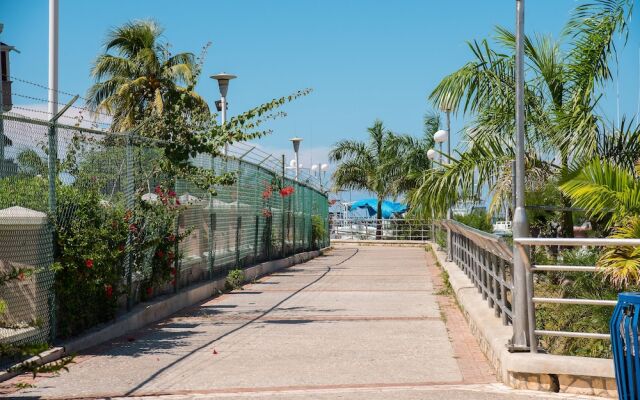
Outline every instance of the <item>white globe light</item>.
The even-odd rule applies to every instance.
[[[315,172],[316,171],[319,169],[319,165],[317,164],[313,164],[311,168],[311,170]]]
[[[291,168],[295,168],[297,164],[296,160],[294,159],[292,159],[289,164]]]
[[[321,166],[321,171],[327,171],[329,169],[329,165],[325,163],[324,162]]]
[[[436,143],[440,143],[445,142],[448,140],[448,132],[445,130],[438,130],[434,135],[434,140]]]
[[[434,159],[436,155],[436,151],[433,149],[429,149],[427,152],[427,156],[429,160],[434,160]]]

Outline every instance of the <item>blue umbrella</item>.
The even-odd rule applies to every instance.
[[[399,214],[403,213],[407,211],[407,206],[403,204],[395,202],[384,200],[382,204],[382,217],[385,219],[389,219],[395,214]],[[370,217],[376,215],[378,202],[374,197],[369,199],[365,199],[353,202],[349,207],[349,211],[352,211],[356,209],[365,209]]]

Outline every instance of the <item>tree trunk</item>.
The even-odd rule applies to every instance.
[[[376,240],[380,240],[382,237],[382,200],[378,197],[377,204],[376,225]]]
[[[561,230],[560,235],[561,237],[570,238],[574,237],[573,226],[573,215],[571,211],[562,211],[561,224]],[[562,159],[562,169],[561,176],[564,177],[567,175],[569,167],[568,166],[568,158],[566,154],[563,154]],[[571,199],[563,194],[561,194],[562,207],[567,208],[572,206]]]
[[[561,230],[560,235],[561,237],[570,238],[574,237],[573,226],[573,215],[572,211],[562,211],[561,226]],[[572,206],[571,199],[563,195],[562,196],[562,206],[567,208]]]

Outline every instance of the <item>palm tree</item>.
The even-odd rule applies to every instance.
[[[615,53],[614,38],[617,34],[626,35],[628,28],[626,23],[632,6],[631,0],[596,0],[577,8],[566,26],[566,34],[570,41],[568,51],[563,53],[561,44],[549,37],[525,38],[525,53],[527,64],[524,101],[527,118],[526,134],[528,167],[527,173],[533,190],[538,182],[531,175],[548,180],[562,181],[568,176],[572,167],[588,161],[597,149],[598,137],[602,135],[603,118],[594,113],[605,82],[611,78],[609,63]],[[474,59],[442,80],[429,97],[437,107],[447,106],[455,111],[473,115],[474,119],[464,134],[464,141],[469,145],[442,171],[427,171],[419,188],[415,191],[414,202],[422,202],[433,208],[441,208],[452,200],[444,195],[464,198],[486,185],[496,204],[508,197],[511,187],[510,176],[515,120],[515,36],[506,29],[496,28],[496,43],[501,49],[493,49],[487,40],[469,43]],[[572,213],[564,210],[562,221],[564,237],[573,235]],[[571,201],[563,196],[560,206],[568,207]]]
[[[612,229],[611,238],[640,238],[640,177],[640,164],[636,164],[635,171],[610,161],[597,158],[587,164],[573,177],[561,185],[561,190],[573,200],[575,206],[585,208],[590,217],[600,220],[605,220]],[[640,250],[636,247],[606,248],[598,261],[598,265],[606,276],[617,286],[621,287],[630,284],[640,284]]]
[[[440,114],[430,111],[423,116],[423,137],[418,137],[406,134],[399,134],[393,135],[392,140],[394,140],[390,148],[395,151],[395,156],[389,157],[388,164],[389,170],[393,171],[392,192],[395,197],[407,194],[418,186],[418,182],[424,172],[432,167],[432,162],[428,159],[427,154],[428,150],[433,148],[435,144],[433,136],[440,126]]]
[[[123,131],[131,129],[139,123],[144,117],[152,115],[161,115],[167,104],[179,98],[191,105],[193,112],[209,112],[206,103],[193,89],[199,70],[194,55],[190,53],[171,54],[167,44],[159,42],[163,29],[154,21],[132,21],[112,30],[108,33],[105,43],[106,52],[98,57],[90,72],[96,83],[87,91],[88,105],[93,111],[109,113],[113,118],[111,127],[112,131]]]
[[[370,141],[366,142],[351,140],[343,140],[335,144],[329,155],[330,160],[339,164],[333,175],[333,180],[337,190],[349,189],[364,190],[375,193],[377,200],[377,210],[376,217],[378,221],[376,229],[376,238],[380,238],[382,234],[382,226],[380,221],[382,217],[382,204],[383,200],[393,194],[396,169],[392,165],[392,161],[396,160],[395,156],[397,152],[395,147],[396,141],[394,134],[385,128],[382,121],[376,120],[372,126],[367,129]]]

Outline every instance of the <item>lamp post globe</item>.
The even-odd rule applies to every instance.
[[[442,143],[447,141],[448,139],[448,131],[444,130],[438,130],[434,135],[434,141],[437,143]]]
[[[432,161],[434,160],[436,155],[436,151],[433,149],[429,149],[426,154],[427,154],[427,158]]]

